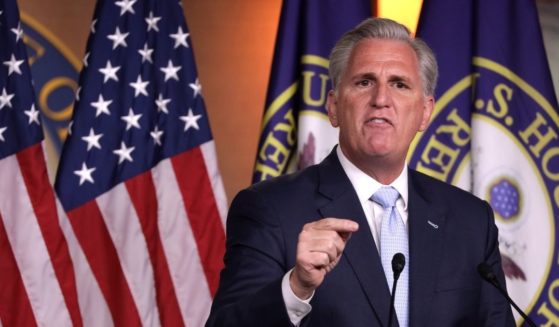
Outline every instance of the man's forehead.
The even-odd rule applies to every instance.
[[[351,53],[349,58],[365,60],[365,59],[379,61],[390,61],[415,62],[418,60],[417,55],[411,45],[405,42],[400,40],[369,38],[360,41],[356,44]]]
[[[369,74],[373,76],[386,75],[397,77],[414,76],[418,74],[419,70],[419,65],[416,54],[410,46],[404,42],[379,39],[371,39],[370,43],[365,40],[360,42],[356,45],[351,54],[346,68],[346,72],[353,76]]]

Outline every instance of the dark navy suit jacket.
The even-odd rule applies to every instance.
[[[357,195],[333,151],[323,162],[300,172],[257,184],[239,193],[232,203],[227,220],[227,235],[225,265],[207,326],[291,326],[281,293],[281,281],[286,272],[294,267],[298,236],[304,224],[327,217],[348,218],[357,221],[360,227],[348,242],[338,265],[327,275],[311,300],[312,310],[302,322],[301,326],[369,326],[387,326],[390,300],[390,295],[378,252]],[[486,262],[492,266],[501,283],[505,284],[498,247],[498,233],[490,206],[485,202],[464,191],[409,169],[409,185],[408,212],[410,259],[410,326],[493,326],[515,326],[510,307],[499,293],[489,284],[480,278],[476,269],[479,263]]]

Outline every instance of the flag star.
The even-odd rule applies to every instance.
[[[165,80],[165,82],[172,78],[178,81],[179,81],[179,78],[177,74],[180,69],[181,71],[182,67],[180,66],[173,66],[171,59],[170,61],[169,59],[167,67],[163,67],[159,69],[165,74],[164,82]]]
[[[110,115],[110,110],[109,112],[108,106],[114,101],[110,100],[104,100],[103,96],[104,95],[100,94],[97,101],[96,102],[92,102],[91,105],[97,109],[96,113],[96,117],[100,116],[103,113],[107,115]]]
[[[3,62],[4,65],[8,66],[8,76],[10,76],[14,72],[19,75],[23,75],[22,74],[20,67],[22,63],[23,65],[24,60],[17,60],[14,55],[15,54],[12,54],[10,60],[6,61]]]
[[[142,80],[140,75],[138,75],[136,82],[129,83],[132,88],[134,88],[135,92],[135,95],[133,96],[137,97],[140,94],[142,94],[146,96],[148,96],[147,90],[146,89],[149,83],[149,81],[144,81]]]
[[[5,142],[4,135],[3,135],[4,133],[7,129],[7,127],[0,127],[0,141]]]
[[[127,148],[124,142],[121,142],[121,146],[120,149],[114,150],[113,153],[117,155],[119,158],[119,160],[118,164],[120,164],[126,160],[133,162],[133,160],[131,156],[132,151],[134,151],[135,147],[131,146],[132,147]]]
[[[101,149],[101,145],[100,145],[99,141],[103,134],[95,134],[93,128],[90,128],[90,130],[89,135],[80,138],[87,143],[87,151],[89,151],[94,147],[100,149]]]
[[[170,100],[172,99],[164,99],[161,92],[155,102],[157,106],[158,111],[163,113],[168,114],[167,104],[172,101]]]
[[[118,82],[119,80],[116,74],[120,69],[122,67],[120,66],[113,67],[109,59],[106,64],[105,68],[100,68],[99,70],[104,76],[104,82],[102,83],[106,83],[109,79],[111,79]]]
[[[149,17],[145,18],[145,22],[146,21],[148,25],[147,30],[148,32],[152,29],[158,32],[159,32],[159,29],[157,25],[158,21],[161,20],[161,17],[155,17],[154,18],[152,10],[151,12],[150,10]]]
[[[11,100],[14,96],[14,94],[8,94],[5,87],[4,87],[2,91],[2,94],[0,94],[0,110],[6,106],[10,107],[10,108],[12,107]]]
[[[142,63],[145,61],[147,61],[151,63],[153,63],[152,58],[152,54],[154,50],[149,48],[147,42],[146,42],[143,49],[139,49],[138,51],[142,57]]]
[[[87,167],[85,162],[83,162],[80,170],[76,170],[75,169],[74,174],[80,177],[79,185],[81,186],[85,181],[87,181],[93,184],[94,182],[92,175],[93,171],[97,170],[96,169],[95,167],[89,168]]]
[[[121,0],[114,3],[121,8],[120,15],[121,16],[122,16],[127,12],[131,12],[129,13],[135,14],[135,12],[133,8],[133,5],[138,1],[136,0]]]
[[[80,100],[81,86],[79,86],[76,91],[75,94],[75,100],[78,101]]]
[[[122,47],[127,47],[126,38],[129,34],[130,33],[121,33],[119,27],[117,27],[115,33],[109,35],[106,37],[113,41],[113,50],[117,48],[120,45],[124,46]]]
[[[128,115],[124,116],[121,116],[121,119],[126,122],[126,130],[128,130],[132,127],[139,129],[141,128],[139,122],[139,120],[142,115],[143,114],[137,114],[135,115],[132,109],[130,107]]]
[[[90,30],[92,34],[95,34],[96,32],[96,27],[97,19],[95,19],[91,22],[90,26]]]
[[[159,130],[158,127],[159,126],[155,126],[154,130],[150,132],[150,134],[153,139],[155,144],[161,146],[161,138],[164,133],[164,132]]]
[[[187,48],[189,47],[189,46],[186,39],[189,35],[189,33],[185,33],[182,31],[182,27],[179,26],[176,34],[170,34],[170,37],[176,40],[175,41],[174,47],[175,49],[182,45],[183,46]]]
[[[24,111],[24,114],[28,116],[29,118],[28,124],[30,125],[34,122],[38,125],[40,125],[39,118],[39,111],[37,110],[36,109],[34,104],[32,104],[31,108],[28,110]]]
[[[193,97],[195,98],[197,95],[201,94],[202,88],[201,83],[200,85],[199,80],[198,77],[195,81],[195,83],[189,83],[189,86],[193,89],[194,93]]]
[[[11,30],[16,36],[16,42],[18,42],[22,37],[23,39],[23,31],[21,27],[21,23],[18,23],[18,24],[17,28],[12,28]]]
[[[193,110],[189,108],[188,114],[185,116],[180,116],[179,119],[185,122],[184,132],[185,131],[186,131],[192,127],[197,130],[199,130],[199,127],[197,121],[203,116],[201,115],[194,115],[192,111]]]

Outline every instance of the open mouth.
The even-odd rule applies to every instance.
[[[374,117],[372,118],[367,120],[366,123],[383,124],[391,124],[389,120],[388,120],[384,118]]]

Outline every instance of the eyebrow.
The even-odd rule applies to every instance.
[[[407,76],[403,75],[392,75],[389,77],[389,81],[396,82],[402,81],[405,82],[410,82],[411,79]]]
[[[364,72],[366,73],[361,73],[354,76],[353,79],[357,80],[364,79],[376,80],[378,79],[376,74],[368,72]]]
[[[368,72],[367,72],[356,75],[353,79],[357,80],[364,79],[374,80],[374,81],[378,80],[378,76],[374,73]],[[403,81],[404,82],[410,82],[411,78],[409,76],[403,75],[393,74],[395,75],[391,75],[388,77],[388,81],[393,82]]]

